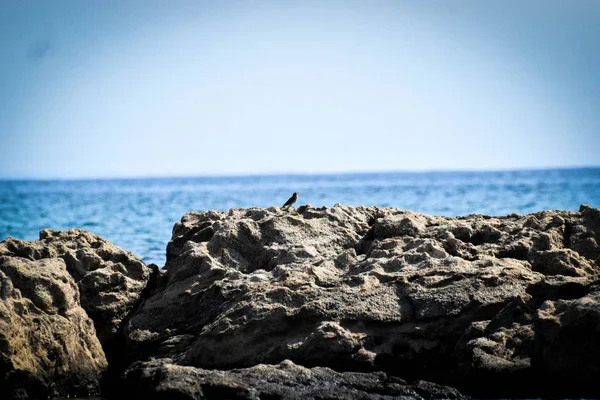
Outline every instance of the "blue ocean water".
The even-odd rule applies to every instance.
[[[476,213],[502,215],[518,212],[523,214],[549,209],[576,210],[584,203],[600,208],[600,168],[483,172],[364,173],[360,174],[301,175],[94,180],[0,181],[0,241],[9,236],[27,240],[38,239],[39,230],[46,228],[57,229],[83,228],[97,234],[143,258],[145,262],[164,266],[166,245],[170,238],[173,226],[187,212],[213,209],[225,211],[233,207],[241,207],[282,205],[295,190],[300,193],[297,205],[332,206],[337,202],[347,205],[372,205],[393,207],[437,215],[454,216]]]

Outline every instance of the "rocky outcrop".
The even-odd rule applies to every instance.
[[[565,383],[576,386],[584,386],[589,383],[592,376],[600,376],[600,310],[600,285],[594,285],[588,294],[580,298],[569,300],[547,300],[537,309],[534,321],[535,340],[532,355],[533,366],[542,372],[545,376],[562,377],[554,385],[554,392],[566,396],[570,395],[570,391],[564,388]],[[588,391],[585,395],[592,397],[597,397],[599,391]]]
[[[203,369],[155,361],[136,363],[126,371],[124,380],[127,391],[123,396],[129,398],[173,399],[245,399],[249,400],[270,399],[318,400],[351,400],[356,399],[371,400],[399,399],[466,399],[457,390],[428,382],[420,381],[409,384],[400,378],[388,376],[384,373],[336,372],[328,368],[317,367],[309,369],[286,360],[277,365],[258,365],[250,368],[224,371]]]
[[[548,387],[561,386],[569,396],[600,394],[594,385],[597,368],[588,365],[599,350],[596,285],[600,252],[600,211],[583,205],[579,212],[547,211],[529,215],[514,214],[504,217],[473,215],[453,219],[378,207],[348,207],[337,205],[332,208],[304,206],[286,212],[277,207],[266,209],[234,209],[229,212],[188,213],[174,228],[172,239],[167,248],[168,260],[154,293],[129,321],[126,331],[128,342],[140,357],[152,357],[162,363],[206,369],[251,368],[260,364],[277,364],[287,360],[305,367],[328,367],[338,371],[379,371],[408,380],[422,379],[454,385],[477,396],[541,396]],[[588,346],[595,349],[585,356],[554,341],[576,336],[580,341],[569,346]],[[576,377],[577,388],[564,384],[566,378]]]
[[[107,357],[115,366],[124,361],[122,330],[124,322],[139,303],[152,272],[141,260],[98,236],[82,230],[57,231],[42,230],[39,241],[25,241],[9,238],[0,243],[0,278],[2,282],[0,308],[0,375],[4,376],[5,391],[15,398],[45,398],[51,395],[88,395],[99,392],[98,383],[107,367]]]
[[[40,241],[23,241],[9,237],[0,244],[0,255],[36,260],[59,258],[64,260],[68,272],[76,282],[79,289],[82,306],[93,320],[101,343],[106,347],[116,335],[124,318],[130,313],[138,302],[151,274],[151,270],[135,255],[118,247],[99,236],[83,230],[76,229],[65,231],[46,230],[40,231]]]
[[[78,288],[68,271],[63,259],[51,258],[34,261],[18,257],[0,256],[0,391],[3,399],[42,398],[71,395],[86,396],[98,393],[100,376],[107,367],[105,355],[97,338],[93,323],[81,307]]]
[[[0,390],[11,398],[80,395],[97,392],[99,377],[107,367],[105,352],[112,347],[111,370],[124,373],[118,377],[108,374],[106,388],[120,388],[109,395],[126,398],[251,399],[349,398],[382,399],[398,397],[416,399],[479,397],[599,397],[600,319],[600,210],[583,205],[579,211],[545,211],[529,215],[440,217],[387,208],[337,206],[316,208],[308,205],[284,210],[278,207],[188,213],[175,226],[167,250],[167,264],[153,281],[150,270],[135,256],[86,231],[41,231],[39,241],[27,242],[9,238],[0,244]]]

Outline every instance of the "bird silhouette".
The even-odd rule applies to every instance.
[[[298,198],[298,192],[294,192],[293,194],[286,202],[282,207],[282,209],[284,208],[288,208],[296,202]]]

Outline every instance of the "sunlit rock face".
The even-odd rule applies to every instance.
[[[124,321],[139,303],[152,271],[136,256],[87,231],[75,229],[67,231],[42,230],[38,241],[25,241],[9,238],[0,243],[0,275],[2,286],[0,345],[1,363],[0,374],[4,375],[4,385],[11,398],[46,398],[50,396],[86,396],[100,392],[99,382],[108,367],[107,360],[119,364],[124,353],[122,332]]]
[[[68,272],[73,278],[79,289],[82,306],[94,322],[98,337],[103,346],[109,344],[117,333],[123,320],[139,301],[142,293],[150,277],[150,269],[137,257],[131,253],[118,247],[99,236],[80,229],[61,231],[47,229],[40,232],[40,241],[25,241],[9,238],[0,243],[0,255],[36,260],[59,258],[64,260]]]
[[[510,395],[541,395],[544,390],[566,389],[568,393],[591,393],[598,367],[591,364],[600,347],[595,333],[599,327],[595,283],[598,273],[600,229],[600,211],[583,205],[579,212],[555,211],[497,217],[474,215],[456,218],[440,217],[387,208],[341,206],[314,208],[309,205],[291,209],[233,209],[228,212],[187,213],[175,227],[167,251],[168,261],[158,280],[158,287],[127,324],[126,337],[133,351],[166,363],[208,369],[248,368],[261,364],[277,364],[287,360],[305,367],[328,367],[338,371],[379,371],[406,379],[425,379],[454,385],[473,394],[487,396]],[[573,334],[577,334],[578,343],[554,343]],[[593,350],[585,354],[568,347],[587,346]],[[569,388],[564,379],[575,378],[578,386]]]
[[[0,259],[0,391],[3,399],[46,398],[53,396],[87,396],[99,392],[99,380],[107,365],[105,354],[97,337],[93,322],[81,306],[78,286],[68,272],[64,261],[59,258],[47,258],[36,260],[2,255]]]

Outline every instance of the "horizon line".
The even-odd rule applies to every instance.
[[[440,173],[479,173],[512,172],[544,171],[559,170],[600,169],[600,165],[587,165],[583,166],[530,167],[522,168],[515,167],[486,169],[482,168],[428,169],[418,170],[368,170],[316,172],[266,172],[244,173],[188,174],[158,175],[134,175],[112,176],[64,177],[4,177],[0,176],[0,181],[79,181],[102,180],[137,180],[199,178],[236,178],[259,177],[290,177],[340,175],[359,175],[382,174],[417,174]]]

